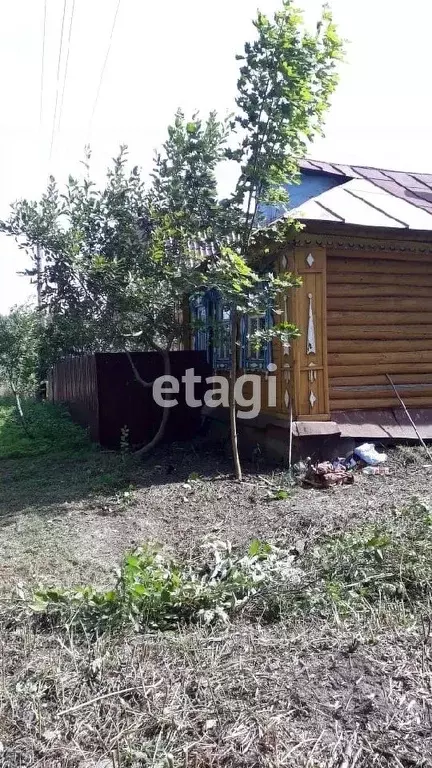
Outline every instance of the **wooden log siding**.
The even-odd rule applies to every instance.
[[[327,272],[328,373],[329,372],[330,410],[342,410],[398,407],[399,403],[385,375],[391,375],[404,401],[411,407],[432,407],[432,256],[364,252],[346,255],[342,252],[327,251]]]

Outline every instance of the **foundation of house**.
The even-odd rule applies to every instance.
[[[333,421],[294,421],[292,425],[292,462],[310,458],[314,461],[330,460],[347,455],[363,442],[371,441],[386,447],[390,447],[399,443],[419,443],[418,436],[402,409],[380,411],[356,411],[333,413]],[[238,437],[240,454],[246,458],[253,459],[258,456],[270,463],[281,464],[288,464],[290,437],[290,425],[288,419],[263,413],[251,420],[238,419]],[[229,416],[227,408],[203,408],[203,415],[207,435],[210,439],[220,442],[225,442],[229,451]],[[410,413],[420,435],[424,441],[432,441],[432,409],[421,409]]]

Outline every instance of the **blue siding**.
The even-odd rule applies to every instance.
[[[261,207],[261,212],[265,218],[265,223],[270,223],[282,215],[287,210],[299,207],[304,203],[314,197],[337,186],[346,182],[346,177],[333,177],[326,174],[301,172],[301,180],[299,184],[285,185],[289,195],[289,201],[288,205],[281,206],[271,205]]]

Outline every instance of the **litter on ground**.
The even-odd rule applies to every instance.
[[[389,475],[390,471],[388,467],[383,466],[387,459],[387,454],[377,452],[375,445],[371,443],[364,443],[346,457],[339,458],[333,461],[325,461],[314,464],[309,461],[302,475],[302,480],[305,485],[323,489],[338,485],[353,484],[355,473],[359,471],[367,475]]]

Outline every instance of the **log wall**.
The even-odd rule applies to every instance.
[[[391,375],[405,403],[412,407],[432,407],[432,256],[421,254],[349,252],[327,250],[327,309],[328,367],[330,398],[330,410],[396,407],[398,402],[385,374]]]

